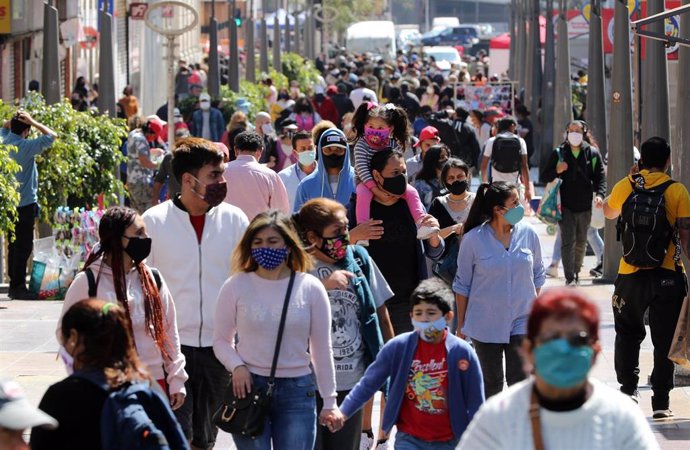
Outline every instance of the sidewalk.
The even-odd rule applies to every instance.
[[[0,294],[0,369],[0,375],[14,377],[26,390],[30,400],[37,405],[48,386],[64,378],[65,374],[62,362],[56,359],[57,346],[54,333],[57,319],[63,302],[53,301],[9,301],[5,294]],[[675,419],[655,423],[651,419],[651,390],[646,384],[647,377],[651,372],[653,359],[651,342],[649,335],[642,345],[640,357],[641,401],[639,406],[648,418],[656,437],[662,448],[666,450],[690,448],[690,387],[678,387],[671,392],[671,407],[675,414]],[[581,279],[581,287],[599,306],[601,314],[601,335],[602,351],[592,372],[593,376],[617,389],[613,358],[615,331],[610,303],[613,290],[613,285],[593,285],[588,274],[589,269],[595,265],[594,257],[586,257]],[[555,237],[547,234],[545,226],[533,218],[527,218],[537,230],[542,240],[543,258],[546,265],[550,262],[553,244]],[[221,432],[215,448],[234,449],[229,435]],[[561,279],[548,279],[547,286],[560,286],[565,282]],[[378,423],[379,409],[375,409],[374,424]]]

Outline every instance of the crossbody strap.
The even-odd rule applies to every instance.
[[[534,386],[532,389],[531,396],[529,412],[530,419],[534,445],[534,450],[544,450],[543,438],[542,438],[540,418],[540,407],[537,398]]]
[[[286,320],[287,310],[295,278],[295,271],[291,271],[290,277],[284,302],[279,326],[276,344],[272,364],[268,382],[269,390],[269,394],[273,388],[278,359]]]

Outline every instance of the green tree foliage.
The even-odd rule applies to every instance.
[[[53,105],[47,105],[39,94],[30,94],[23,102],[24,109],[30,113],[33,118],[51,128],[59,135],[52,147],[36,158],[39,175],[38,197],[41,210],[41,220],[47,223],[52,223],[55,212],[58,206],[81,207],[91,207],[96,205],[98,196],[103,193],[105,205],[115,204],[124,192],[122,182],[116,178],[115,170],[125,158],[120,151],[121,144],[128,134],[125,121],[121,119],[112,119],[89,112],[79,112],[74,110],[67,100]],[[5,119],[10,117],[17,109],[0,103],[0,116]],[[39,136],[34,129],[30,138]]]
[[[16,147],[12,146],[8,146],[0,144],[0,232],[6,233],[8,237],[13,236],[14,230],[14,223],[16,219],[16,209],[20,200],[18,189],[19,185],[16,181],[15,174],[20,171],[20,167],[10,156],[10,152],[16,151]]]
[[[299,84],[302,91],[311,90],[312,86],[317,82],[319,74],[318,70],[314,66],[312,61],[306,60],[298,54],[294,53],[284,53],[281,57],[282,69],[283,73],[287,78],[289,82],[296,80]]]

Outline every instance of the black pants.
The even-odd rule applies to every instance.
[[[526,378],[520,351],[524,335],[512,335],[509,342],[505,344],[491,343],[485,343],[472,339],[473,344],[479,360],[482,370],[486,399],[496,394],[500,393],[503,389],[504,377],[508,386],[510,386]],[[503,362],[504,354],[506,368],[504,376]]]
[[[617,276],[612,303],[616,335],[615,342],[615,368],[618,381],[621,385],[621,391],[631,396],[637,388],[639,380],[639,355],[640,345],[646,335],[644,320],[645,311],[649,308],[649,324],[654,351],[654,365],[651,377],[651,384],[654,395],[652,399],[653,409],[668,409],[669,392],[674,386],[674,364],[667,357],[682,304],[686,291],[685,276],[674,271],[659,268],[650,270],[641,270],[633,274]]]
[[[9,286],[9,291],[26,290],[27,262],[33,250],[33,244],[35,220],[38,214],[38,206],[35,202],[28,205],[17,208],[18,217],[15,223],[15,240],[8,245],[8,273],[10,281]]]
[[[317,425],[317,435],[314,450],[358,450],[360,447],[360,443],[362,431],[362,421],[363,409],[361,409],[346,421],[343,428],[335,433],[331,433],[326,426]],[[347,395],[351,391],[337,391],[337,404],[341,405]],[[323,406],[323,399],[317,394],[316,402],[317,410],[317,418]]]
[[[562,208],[562,219],[559,223],[562,241],[561,250],[562,260],[566,282],[569,282],[575,279],[581,268],[585,254],[587,245],[587,231],[591,222],[591,210],[582,212],[572,212],[566,208]]]

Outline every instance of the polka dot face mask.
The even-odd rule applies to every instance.
[[[286,260],[289,253],[287,247],[280,248],[260,247],[251,249],[251,256],[257,264],[266,270],[274,270],[282,264]]]

